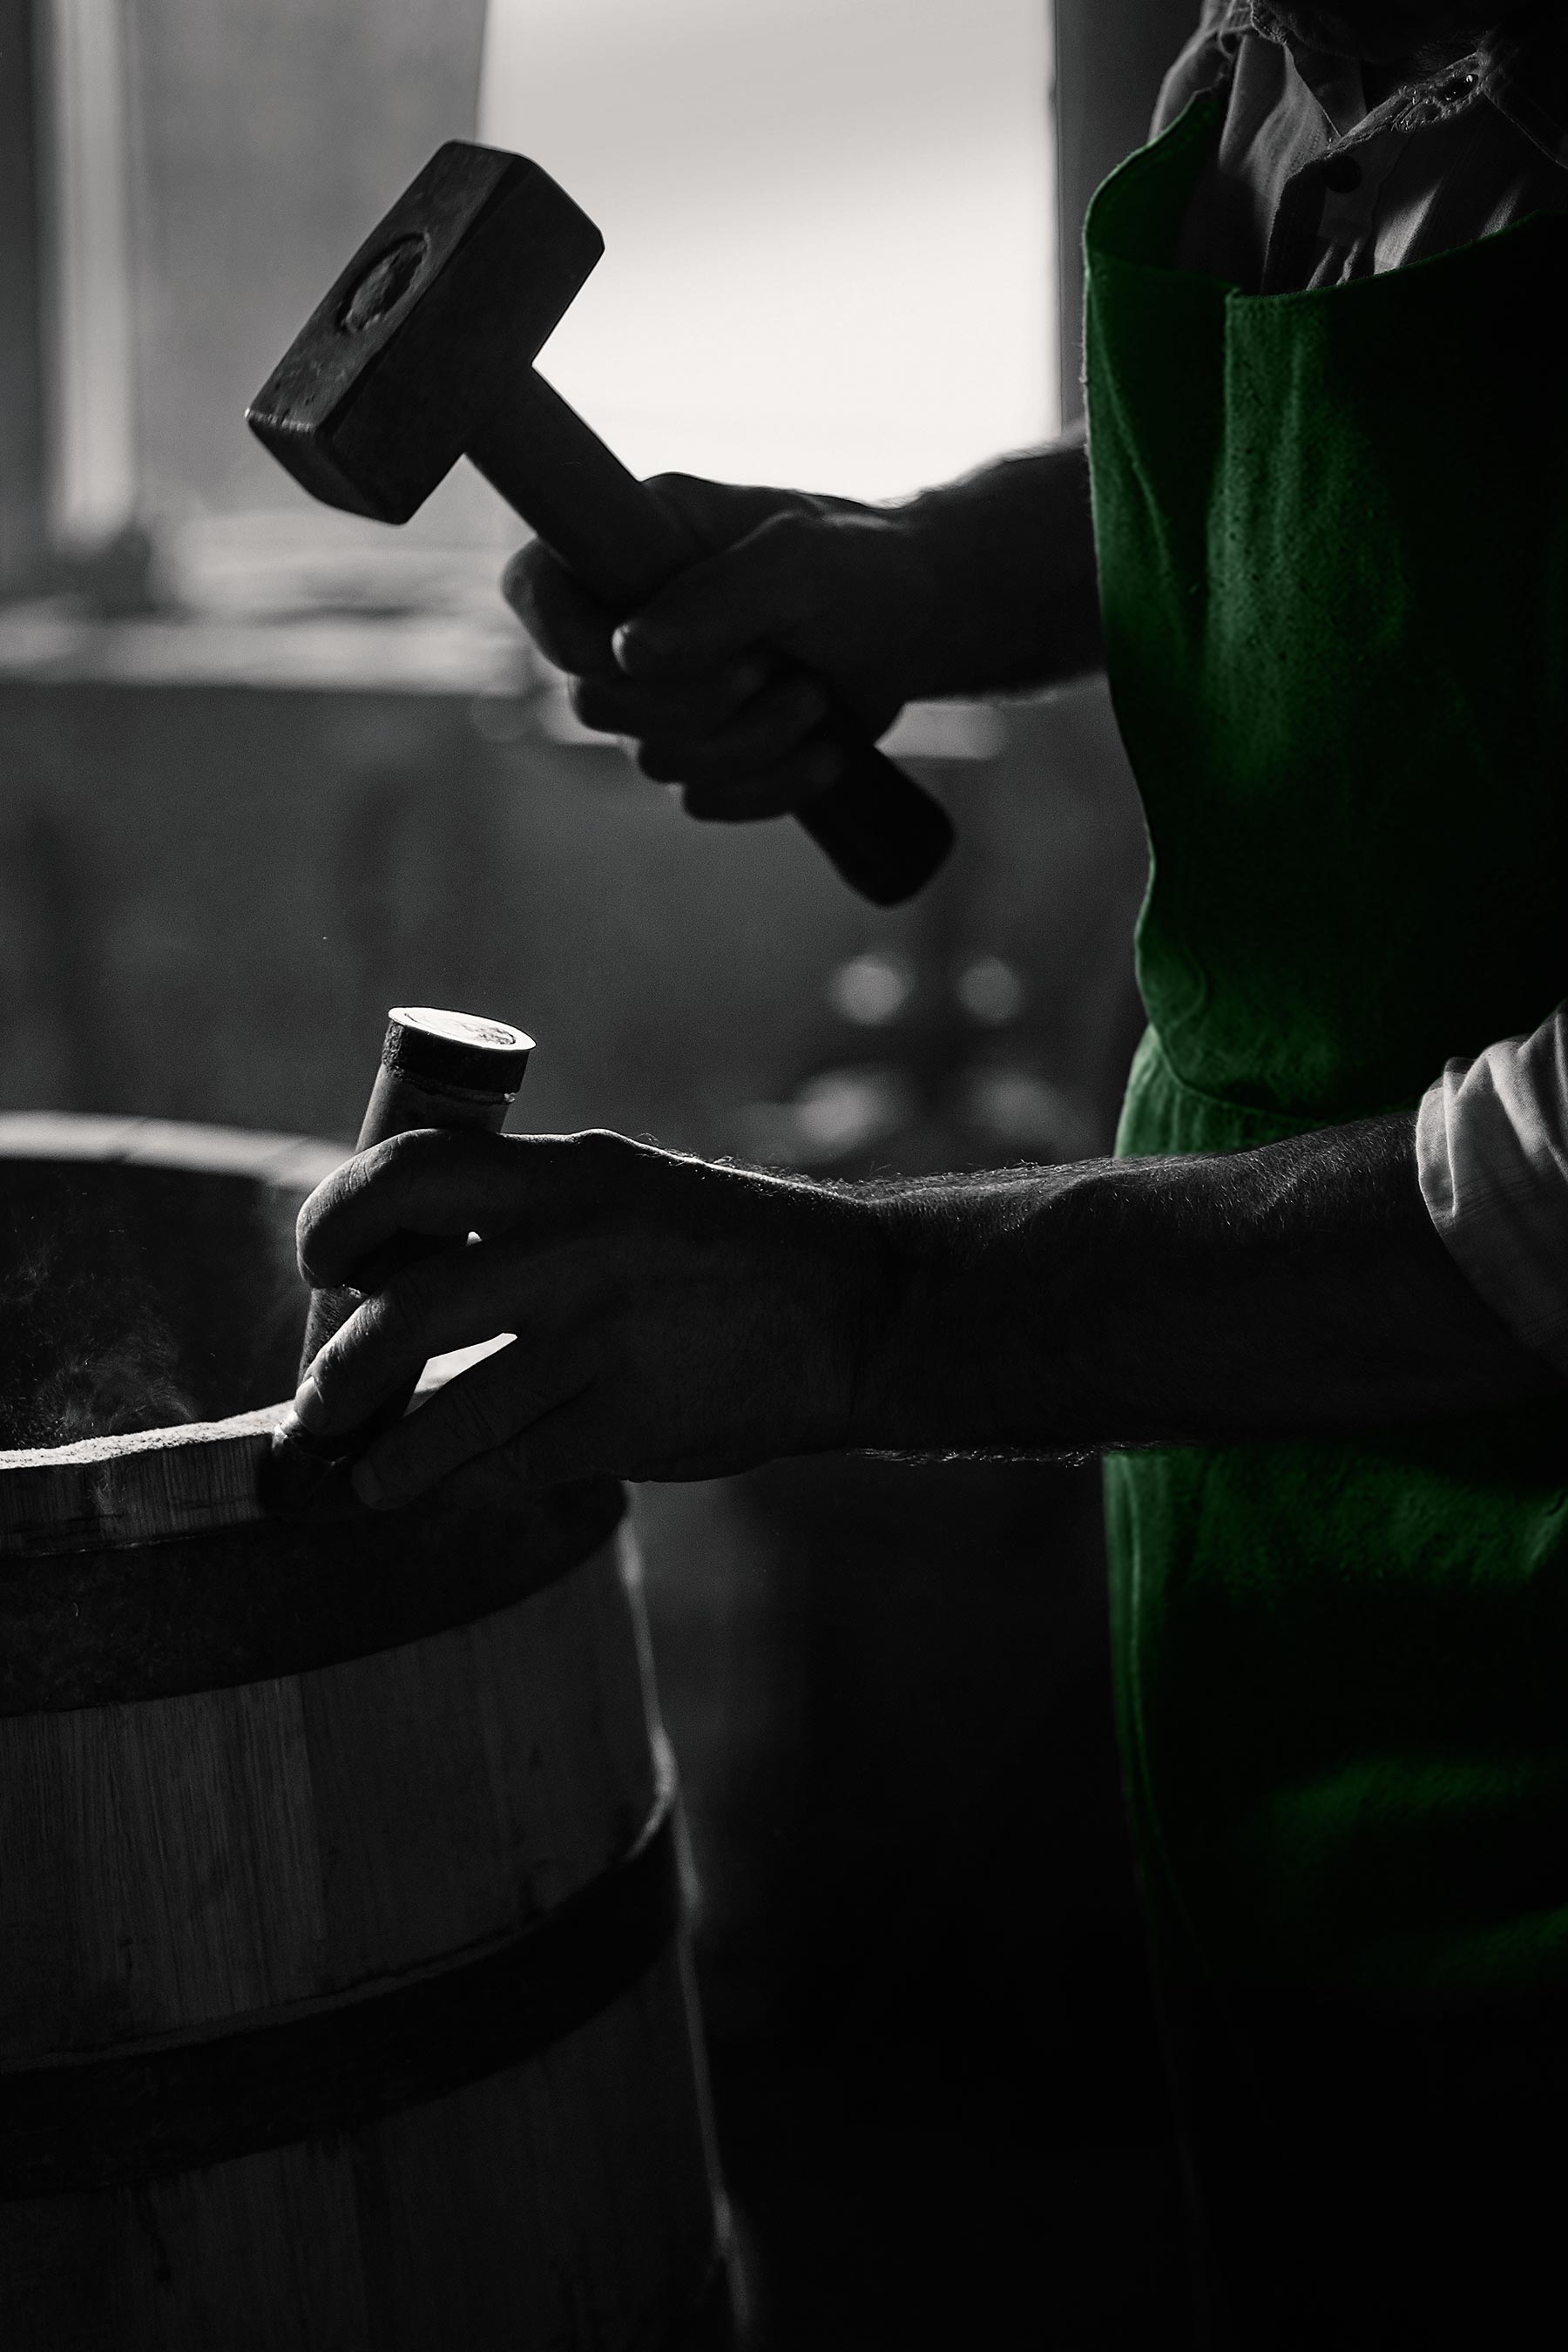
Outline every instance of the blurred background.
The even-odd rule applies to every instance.
[[[541,364],[630,464],[889,499],[1053,435],[1079,408],[1079,228],[1091,187],[1136,142],[1196,6],[1187,0],[0,0],[0,1108],[136,1113],[353,1139],[391,1002],[449,1003],[520,1021],[540,1043],[513,1124],[541,1131],[605,1124],[681,1148],[844,1175],[1070,1159],[1106,1150],[1139,1019],[1129,945],[1145,866],[1142,828],[1102,690],[907,710],[888,743],[952,809],[961,849],[915,907],[881,915],[854,900],[796,826],[699,828],[573,715],[495,593],[519,527],[465,467],[397,533],[309,501],[248,437],[243,408],[344,259],[439,140],[479,136],[543,163],[600,225],[607,252]],[[994,2341],[1080,2347],[1184,2340],[1176,2189],[1114,1758],[1094,1468],[821,1459],[637,1496],[664,1707],[683,1767],[702,1896],[697,1941],[721,2130],[763,2346],[824,2347]]]

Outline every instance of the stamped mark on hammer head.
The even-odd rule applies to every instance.
[[[338,321],[343,333],[356,334],[392,311],[413,289],[430,251],[429,238],[419,231],[399,238],[374,258],[350,294]]]

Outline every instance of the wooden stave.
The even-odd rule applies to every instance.
[[[471,2352],[476,2343],[583,2342],[635,2352],[701,2352],[731,2342],[731,2321],[717,2176],[683,1934],[677,1930],[640,1981],[529,2064],[490,2076],[452,2100],[425,2100],[333,2141],[273,2151],[272,2191],[292,2212],[335,2215],[333,2246],[314,2246],[315,2278],[342,2273],[360,2239],[343,2221],[343,2166],[356,2183],[368,2165],[391,2166],[384,2194],[421,2224],[395,2234],[413,2267],[390,2298],[379,2279],[363,2330],[322,2336],[333,2352]],[[207,2352],[215,2309],[169,2210],[200,2240],[208,2199],[229,2215],[224,2256],[266,2231],[236,2184],[255,2176],[252,2159],[242,2158],[135,2189],[0,2204],[0,2271],[9,2352],[58,2346],[159,2347],[159,2352]],[[602,2074],[607,2062],[615,2077],[608,2105],[617,2130],[665,2132],[662,2156],[636,2168],[637,2194],[614,2197],[607,2220],[592,2182],[576,2184],[584,2210],[557,2197],[556,2231],[584,2246],[598,2230],[597,2251],[584,2259],[602,2300],[576,2336],[514,2334],[514,2316],[432,2332],[429,2313],[447,2306],[450,2266],[522,2294],[509,2230],[461,2233],[450,2210],[439,2232],[428,2227],[428,2183],[461,2173],[465,2155],[491,2168],[482,2135],[451,2118],[479,2105],[503,2137],[537,2130],[541,2105],[574,2109],[579,2092],[561,2090],[562,2069]],[[313,2319],[300,2305],[282,2309],[272,2328],[265,2294],[254,2313],[223,2312],[225,2352],[309,2352]],[[34,2278],[49,2310],[42,2334],[30,2335],[16,2283],[28,2269],[22,2251],[62,2242],[70,2257],[53,2280]],[[78,2307],[65,2335],[56,2328],[86,2247],[96,2247],[94,2275],[110,2303],[97,2318]],[[626,2223],[657,2179],[662,2221],[628,2238]],[[617,1579],[635,1614],[635,1585],[622,1582],[634,1559],[624,1532],[614,1551]],[[168,2274],[162,2289],[145,2276],[148,2245]],[[336,2200],[321,2199],[322,2164],[337,2178]],[[619,2068],[594,2050],[601,2039],[619,2045]],[[426,2315],[403,2333],[395,2316],[406,2309]],[[106,2245],[106,2209],[120,2216]],[[146,1717],[155,1708],[126,1707],[125,1717]],[[539,1605],[538,1596],[516,1606],[521,1616]]]
[[[616,1864],[632,1846],[658,1799],[657,1725],[630,1533],[624,1529],[569,1572],[479,1622],[294,1675],[173,1698],[0,1718],[0,1947],[8,1956],[0,2020],[0,2062],[22,2063],[195,2030],[383,1982],[521,1933]]]
[[[699,2079],[675,2058],[692,2029],[686,1957],[678,1943],[615,2005],[533,2062],[329,2140],[301,2143],[114,2190],[0,2203],[0,2302],[8,2352],[499,2352],[501,2346],[593,2346],[595,2352],[713,2352],[731,2341],[726,2218],[713,2188],[710,2131]]]
[[[684,1924],[673,1765],[665,1763],[654,1808],[631,1850],[518,1936],[331,1997],[227,2019],[217,2025],[0,2066],[0,2202],[130,2186],[284,2146],[331,2137],[531,2062],[610,2007],[655,1966]]]
[[[472,2352],[476,2345],[556,2341],[644,2352],[711,2352],[732,2341],[733,2318],[718,2176],[684,1937],[679,1927],[641,1981],[538,2058],[472,2086],[472,2097],[507,2143],[537,2129],[541,2103],[573,2108],[579,2092],[561,2093],[561,2070],[612,2071],[616,2132],[666,2134],[658,2158],[634,2169],[635,2187],[613,2195],[609,2217],[592,2180],[563,2201],[557,2182],[554,2234],[569,2237],[590,2280],[572,2292],[600,2296],[568,2321],[577,2335],[516,2333],[517,2319],[474,2313],[447,2336],[429,2317],[449,2305],[449,2269],[456,2263],[471,2280],[492,2275],[493,2292],[522,2294],[511,2230],[458,2228],[452,2213],[432,2232],[426,2200],[430,2179],[450,2180],[466,2154],[489,2176],[494,2158],[472,2126],[454,2124],[452,2101],[424,2100],[326,2146],[303,2142],[279,2154],[272,2193],[295,2213],[336,2214],[334,2244],[314,2247],[315,2277],[344,2271],[360,2239],[343,2221],[342,2166],[356,2182],[368,2166],[391,2164],[385,2194],[410,2220],[397,2237],[406,2266],[391,2298],[379,2281],[363,2330],[323,2336],[332,2352]],[[79,2194],[0,2206],[0,2282],[5,2282],[7,2352],[63,2344],[207,2352],[216,2310],[166,2210],[171,2200],[200,2241],[209,2198],[228,2214],[229,2248],[262,2227],[236,2188],[249,2158],[178,2175],[183,2189],[153,2182],[87,2200],[119,2213],[118,2233],[85,2218]],[[100,2323],[79,2309],[63,2336],[50,2316],[37,2336],[28,2334],[14,2295],[18,2247],[59,2244],[63,2231],[74,2275],[85,2245],[96,2245],[99,2284],[111,2303]],[[254,2314],[223,2310],[225,2352],[305,2352],[315,2340],[300,2305],[272,2314],[264,2294]],[[582,1570],[611,1562],[631,1626],[639,1690],[647,1705],[646,1648],[637,1610],[635,1552],[625,1529]],[[572,1599],[571,1575],[501,1613],[517,1619]],[[162,2289],[144,2276],[149,2242],[169,2275]],[[386,1652],[349,1666],[382,1673],[399,1662]],[[320,2201],[322,2163],[338,2176],[336,2200]],[[43,2301],[63,2306],[72,2292],[58,2273]],[[160,1712],[154,1703],[113,1710],[132,1723]],[[406,2309],[426,2314],[410,2333],[394,2317]],[[659,2184],[653,2221],[641,2211],[653,2180]],[[618,2063],[594,2053],[599,2039],[619,2046]]]

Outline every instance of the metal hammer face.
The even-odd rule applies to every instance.
[[[441,147],[347,265],[247,412],[247,422],[266,446],[308,491],[327,503],[393,524],[407,520],[455,464],[493,404],[522,389],[533,360],[602,254],[604,243],[593,223],[541,167],[515,155],[455,141]]]

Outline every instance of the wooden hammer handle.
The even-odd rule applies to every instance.
[[[630,613],[708,551],[536,373],[531,371],[526,386],[467,444],[470,461],[595,598],[617,614]],[[849,765],[837,782],[795,814],[853,888],[877,905],[894,906],[912,897],[940,866],[953,843],[952,823],[939,803],[879,751],[848,713],[839,711],[825,722],[824,731],[849,755]]]

